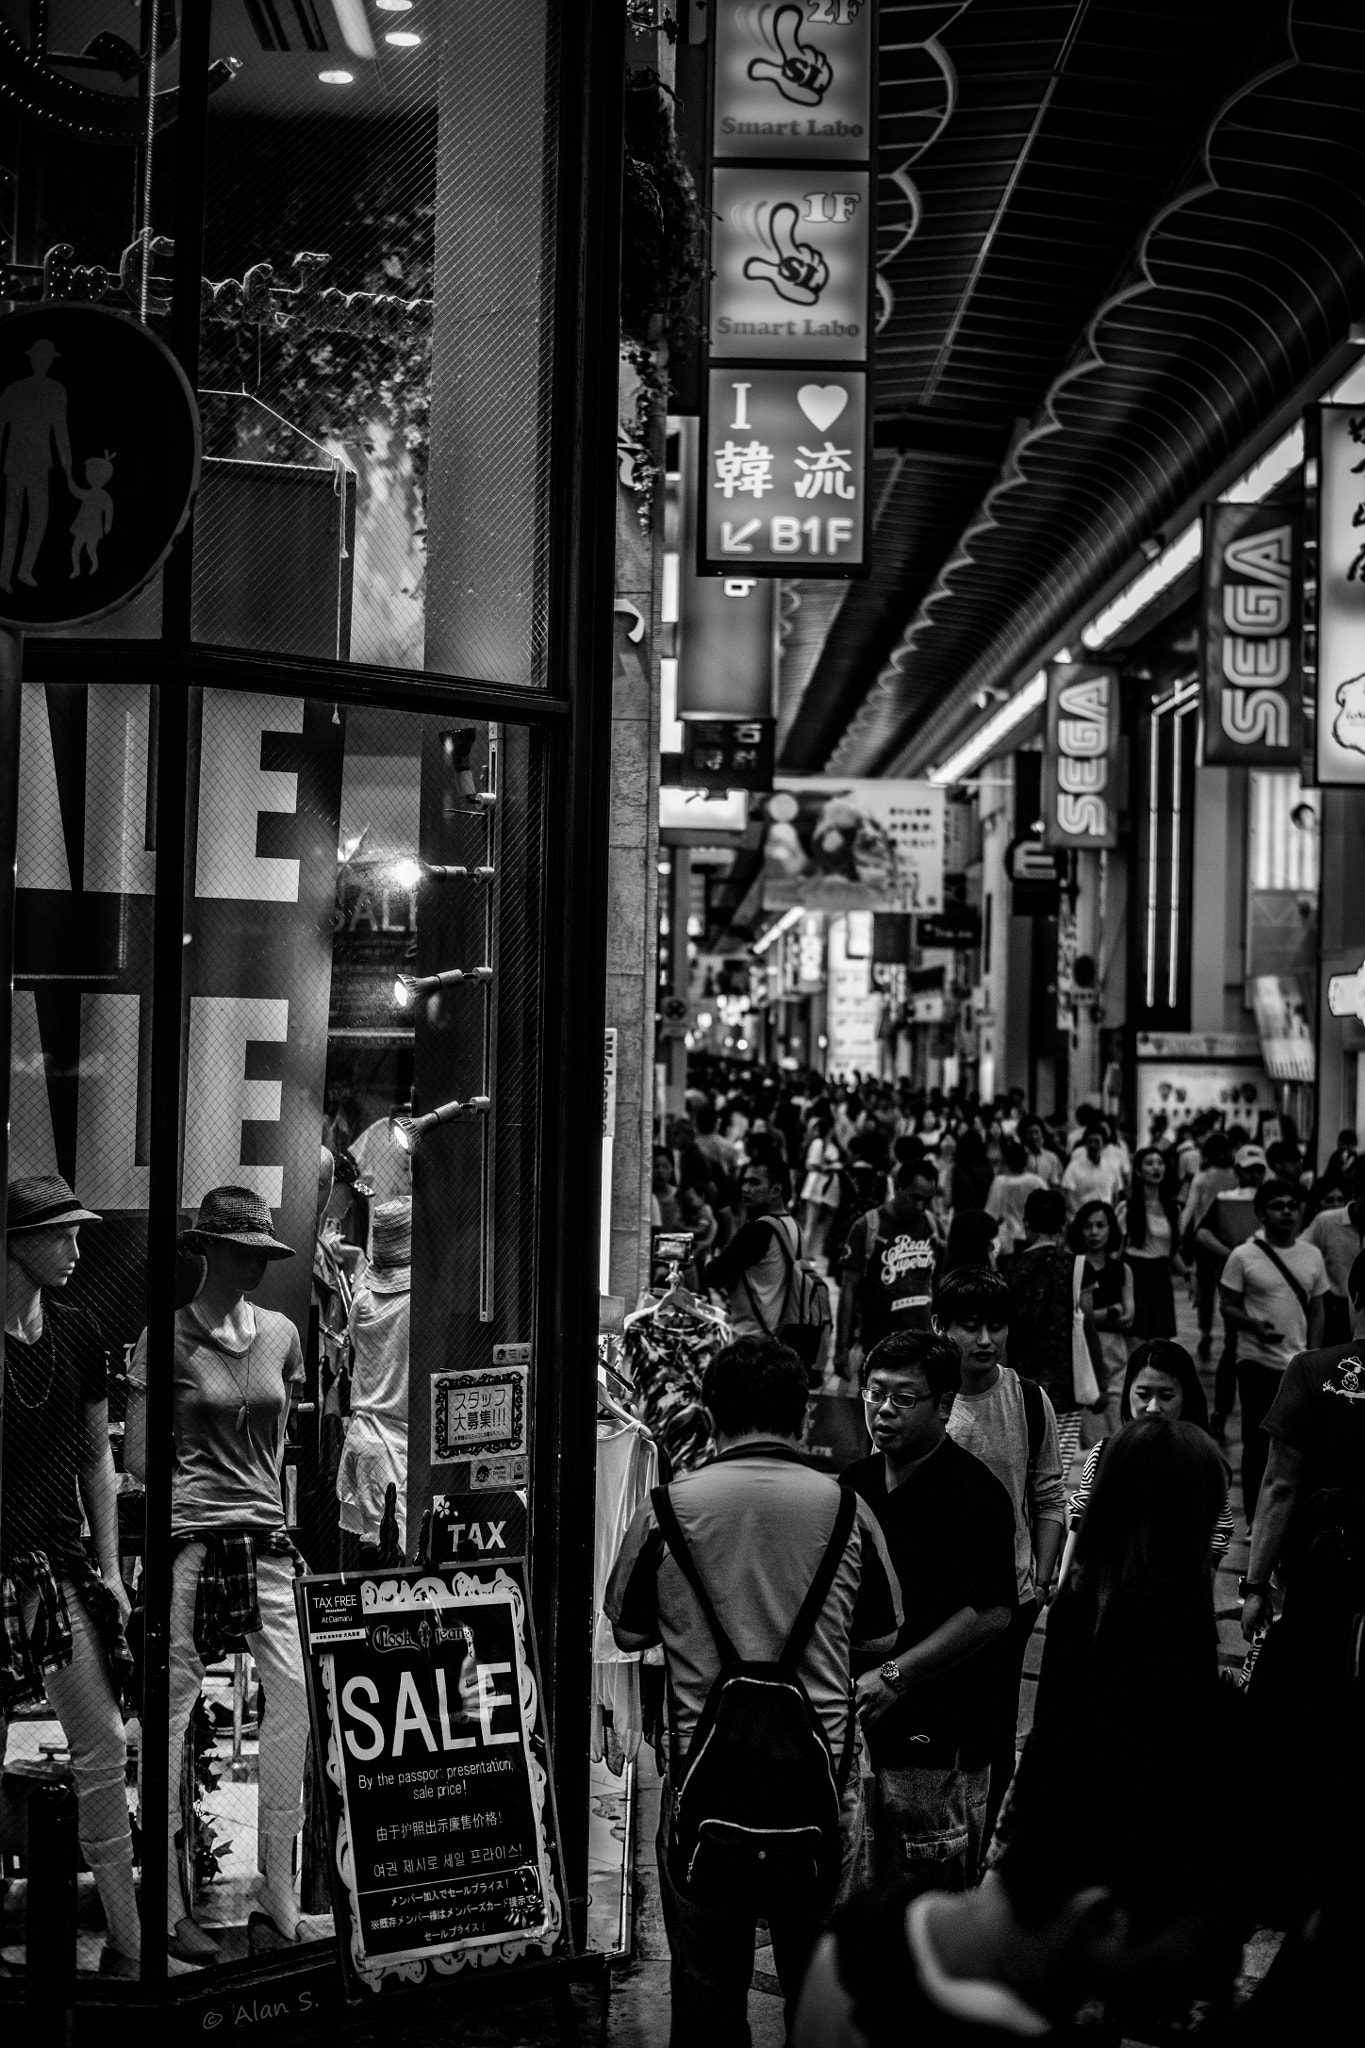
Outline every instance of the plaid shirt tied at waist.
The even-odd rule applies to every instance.
[[[297,1575],[307,1570],[306,1562],[286,1531],[214,1530],[190,1532],[176,1540],[176,1554],[188,1543],[203,1543],[204,1555],[197,1584],[193,1633],[196,1651],[204,1663],[216,1662],[227,1653],[245,1650],[247,1637],[261,1631],[257,1581],[257,1555],[289,1556]]]
[[[120,1697],[134,1666],[125,1634],[119,1606],[114,1594],[85,1557],[63,1558],[55,1570],[46,1552],[33,1550],[8,1561],[0,1571],[0,1715],[7,1716],[15,1703],[43,1697],[45,1675],[71,1665],[73,1651],[71,1622],[62,1580],[71,1586],[91,1620],[107,1661],[115,1698]],[[26,1595],[38,1599],[30,1627],[25,1628],[24,1609]]]

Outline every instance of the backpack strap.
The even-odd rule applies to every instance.
[[[774,1326],[770,1329],[758,1305],[746,1270],[743,1276],[743,1284],[754,1316],[764,1334],[773,1337],[784,1321],[784,1313],[789,1304],[795,1278],[797,1257],[801,1249],[800,1226],[792,1219],[797,1238],[797,1251],[793,1252],[782,1225],[784,1217],[768,1215],[755,1220],[772,1224],[777,1243],[785,1260],[787,1271],[787,1282]]]
[[[724,1667],[740,1662],[738,1651],[720,1623],[690,1551],[673,1507],[668,1486],[661,1486],[652,1490],[650,1499],[664,1540],[697,1599]]]
[[[1306,1291],[1287,1265],[1276,1253],[1264,1238],[1254,1237],[1249,1242],[1266,1255],[1284,1278],[1295,1297],[1307,1320],[1311,1302]]]
[[[786,1678],[793,1676],[812,1635],[831,1588],[856,1517],[857,1499],[851,1488],[841,1487],[834,1525],[813,1580],[793,1623],[790,1633],[777,1661],[779,1669]]]
[[[1037,1382],[1021,1374],[1020,1379],[1027,1430],[1028,1463],[1031,1470],[1036,1465],[1043,1441],[1045,1424],[1042,1391]]]

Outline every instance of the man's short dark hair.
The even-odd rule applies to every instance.
[[[932,1394],[939,1398],[946,1393],[957,1394],[961,1385],[961,1361],[956,1345],[931,1331],[905,1330],[888,1335],[872,1347],[864,1360],[863,1381],[865,1385],[873,1372],[891,1373],[916,1371],[922,1374]]]
[[[765,1171],[772,1185],[784,1201],[790,1199],[791,1179],[786,1160],[778,1144],[766,1133],[749,1139],[748,1166]]]
[[[708,1101],[698,1105],[694,1112],[693,1120],[696,1131],[701,1135],[711,1135],[716,1129],[718,1119],[715,1106]]]
[[[1002,1143],[1002,1160],[1007,1173],[1017,1176],[1024,1173],[1027,1167],[1027,1156],[1024,1146],[1013,1139],[1005,1139]]]
[[[794,1437],[801,1433],[807,1404],[808,1384],[806,1368],[795,1352],[771,1337],[747,1335],[720,1350],[704,1370],[701,1395],[717,1433],[733,1437],[758,1432]]]
[[[898,1168],[895,1178],[895,1185],[898,1191],[907,1191],[917,1181],[923,1181],[937,1185],[937,1171],[935,1165],[926,1155],[907,1161]]]
[[[1032,1190],[1026,1199],[1023,1215],[1026,1230],[1041,1235],[1061,1235],[1066,1223],[1066,1199],[1061,1190],[1053,1187]]]
[[[1011,1298],[1008,1284],[1003,1276],[993,1268],[982,1266],[958,1267],[942,1277],[933,1290],[933,1313],[938,1323],[944,1328],[953,1323],[967,1324],[979,1319],[995,1324],[1009,1324],[1011,1317]]]
[[[1253,1210],[1258,1219],[1264,1217],[1270,1201],[1292,1197],[1300,1207],[1304,1201],[1303,1190],[1294,1183],[1281,1178],[1268,1177],[1256,1188],[1253,1200]]]

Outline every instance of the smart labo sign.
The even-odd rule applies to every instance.
[[[334,1889],[341,1951],[351,1982],[372,1991],[487,1962],[513,1963],[533,1953],[549,1956],[565,1936],[562,1901],[552,1861],[556,1840],[549,1758],[520,1566],[305,1577],[296,1590],[332,1861],[343,1882]]]

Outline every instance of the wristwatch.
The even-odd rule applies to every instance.
[[[1240,1599],[1244,1600],[1251,1596],[1264,1594],[1270,1591],[1269,1582],[1254,1582],[1243,1576],[1238,1579],[1238,1595]]]
[[[898,1697],[901,1693],[906,1683],[897,1661],[893,1658],[884,1662],[879,1668],[879,1677]]]

